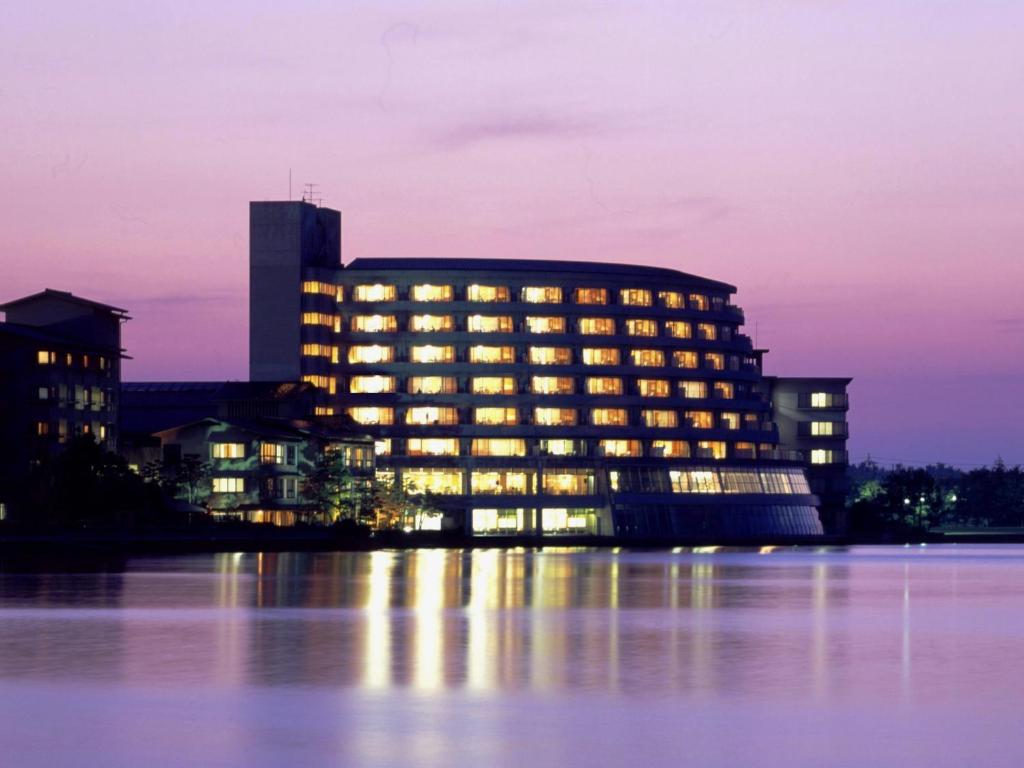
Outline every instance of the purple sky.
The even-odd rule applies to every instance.
[[[297,195],[304,181],[318,182],[328,205],[344,213],[344,258],[435,255],[596,259],[669,266],[733,282],[771,373],[854,375],[851,452],[892,459],[982,464],[997,456],[1024,463],[1024,44],[1024,4],[1018,0],[715,2],[248,2],[182,3],[8,3],[0,8],[0,299],[53,286],[129,308],[127,378],[203,379],[246,376],[247,201],[286,198],[291,167]]]

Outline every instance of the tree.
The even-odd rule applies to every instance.
[[[327,449],[320,454],[312,469],[304,478],[303,496],[309,500],[316,513],[322,516],[323,523],[331,523],[341,519],[359,520],[364,510],[370,506],[371,492],[368,479],[355,476],[346,462],[342,451]]]
[[[209,463],[202,461],[197,454],[186,454],[174,467],[174,480],[176,484],[184,489],[186,501],[190,504],[196,504],[205,495],[204,491],[208,492],[208,481],[210,473],[210,467]]]

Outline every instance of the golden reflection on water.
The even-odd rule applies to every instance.
[[[888,688],[895,697],[911,698],[922,679],[921,647],[948,665],[960,647],[942,645],[945,635],[932,635],[920,646],[928,594],[919,584],[944,583],[946,570],[931,569],[933,582],[921,581],[919,566],[903,562],[856,562],[809,553],[799,557],[779,551],[711,552],[707,549],[664,552],[508,549],[238,554],[147,561],[120,574],[0,575],[0,678],[32,676],[207,684],[344,686],[379,692],[402,688],[425,694],[454,689],[478,693],[523,689],[546,692],[580,689],[610,692],[791,690],[818,702],[868,686]],[[954,609],[967,607],[976,581],[954,565],[945,597]],[[992,637],[993,653],[1002,638]]]

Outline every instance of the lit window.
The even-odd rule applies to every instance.
[[[448,438],[431,437],[427,438],[407,438],[406,456],[459,456],[459,442],[457,438]]]
[[[526,452],[525,440],[521,438],[473,438],[471,445],[471,452],[473,456],[524,456]]]
[[[663,307],[667,308],[676,309],[683,308],[684,304],[684,298],[682,293],[671,291],[658,291],[658,297],[659,301]]]
[[[491,364],[504,363],[511,363],[515,362],[515,348],[512,346],[493,346],[477,345],[469,348],[469,361],[472,363]]]
[[[692,326],[689,322],[674,320],[665,321],[665,328],[668,335],[674,338],[692,338]]]
[[[810,451],[811,464],[821,464],[844,463],[846,455],[844,451],[831,450],[827,449],[814,449]]]
[[[454,330],[454,321],[452,315],[412,315],[409,320],[409,330],[413,332],[449,332]]]
[[[540,439],[539,444],[540,451],[543,455],[556,456],[573,456],[578,454],[577,444],[575,440],[562,438],[560,439]]]
[[[506,407],[479,407],[474,409],[474,423],[480,425],[514,425],[518,423],[518,413],[516,408]]]
[[[450,394],[457,392],[457,383],[455,377],[439,376],[413,376],[408,379],[407,384],[407,392],[411,394]]]
[[[647,367],[659,367],[664,366],[665,362],[664,352],[659,349],[632,349],[630,352],[631,361],[634,366]]]
[[[394,358],[394,348],[390,346],[370,345],[354,345],[348,349],[348,363],[359,363],[374,364],[392,362]]]
[[[736,442],[734,445],[734,458],[742,458],[753,459],[757,458],[756,447],[754,443],[748,442]]]
[[[264,442],[260,444],[260,464],[266,464],[285,465],[294,466],[297,461],[297,446],[285,444]]]
[[[720,353],[705,353],[704,357],[705,367],[713,370],[720,371],[725,370],[725,362],[724,355]]]
[[[454,362],[455,358],[455,350],[453,345],[423,345],[421,346],[412,346],[410,349],[410,362],[417,363],[424,363],[433,364]]]
[[[560,470],[544,471],[542,478],[542,493],[550,495],[593,495],[595,491],[594,472],[588,469],[558,469]]]
[[[507,376],[494,376],[490,377],[473,377],[471,381],[471,393],[481,395],[506,395],[515,394],[517,390],[515,378]]]
[[[351,317],[350,324],[351,331],[356,332],[369,332],[373,333],[384,332],[393,332],[397,331],[397,321],[395,316],[391,315],[358,315]]]
[[[402,487],[408,494],[419,494],[424,493],[446,495],[461,495],[463,491],[463,473],[462,469],[439,468],[417,469],[402,469]]]
[[[374,453],[378,456],[390,456],[392,453],[392,443],[391,438],[379,438],[374,441]]]
[[[673,428],[678,426],[678,415],[676,411],[672,410],[651,410],[642,410],[642,416],[645,426],[652,428]]]
[[[710,429],[714,427],[714,414],[710,411],[685,411],[684,418],[690,427],[697,429]]]
[[[702,294],[692,293],[689,296],[689,304],[691,309],[706,311],[709,309],[709,301],[707,296]]]
[[[338,319],[336,316],[328,313],[314,312],[302,312],[302,325],[317,325],[327,327],[334,328]]]
[[[615,335],[616,331],[615,319],[606,317],[584,317],[579,319],[578,323],[579,333],[583,335]]]
[[[314,406],[314,415],[319,416],[331,416],[335,415],[335,408],[332,406]]]
[[[660,379],[646,379],[642,378],[637,380],[637,388],[640,395],[644,397],[669,397],[671,393],[671,386],[669,381]]]
[[[51,365],[56,363],[56,352],[52,351],[39,350],[37,353],[37,362],[41,365]]]
[[[391,376],[375,375],[357,375],[351,377],[349,388],[350,393],[357,394],[368,394],[391,393],[395,392],[395,377]]]
[[[472,527],[474,534],[525,532],[525,509],[487,509],[473,508],[472,513]]]
[[[216,459],[239,459],[245,457],[245,445],[242,443],[214,443],[210,445],[211,451],[211,458]]]
[[[352,298],[353,302],[377,302],[394,301],[396,297],[396,290],[394,285],[388,285],[374,284],[372,285],[357,285],[353,287]]]
[[[733,412],[722,412],[720,415],[721,424],[722,428],[729,430],[736,430],[740,429],[740,414]]]
[[[652,295],[650,290],[634,288],[628,289],[620,289],[619,294],[619,303],[623,305],[640,306],[652,306]]]
[[[733,399],[735,391],[734,385],[730,382],[716,381],[713,385],[713,389],[714,397],[718,399]]]
[[[510,333],[514,331],[514,326],[512,316],[500,316],[472,315],[467,318],[467,330],[472,332],[495,333],[493,332]]]
[[[591,424],[598,426],[628,426],[628,421],[627,410],[619,408],[594,408],[591,412]]]
[[[603,305],[608,303],[608,293],[606,288],[577,288],[574,292],[574,302],[577,304],[582,304]]]
[[[709,458],[721,460],[726,458],[726,443],[721,441],[699,441],[697,444],[697,458]]]
[[[702,381],[679,381],[680,396],[687,399],[703,399],[707,397],[707,383]]]
[[[588,394],[595,395],[621,395],[623,392],[623,383],[621,378],[615,377],[588,377],[586,380],[586,390]]]
[[[603,439],[599,441],[599,450],[604,456],[617,457],[638,457],[642,456],[642,450],[640,440],[612,439]]]
[[[477,285],[467,285],[466,294],[467,301],[478,302],[508,302],[510,299],[509,289],[505,286]]]
[[[657,335],[657,321],[649,319],[639,318],[628,318],[625,322],[627,334],[633,336],[653,337]]]
[[[451,285],[440,285],[423,284],[411,286],[410,297],[412,301],[427,302],[451,301],[453,297],[453,289]]]
[[[562,303],[562,291],[561,287],[546,286],[541,287],[523,287],[521,290],[521,300],[526,303]]]
[[[847,404],[847,399],[845,393],[814,392],[809,395],[810,408],[844,408]]]
[[[325,344],[310,343],[302,345],[302,356],[325,357],[331,358],[333,348],[331,345]]]
[[[584,348],[582,351],[582,361],[584,365],[618,365],[620,360],[620,353],[618,348]]]
[[[42,421],[36,422],[36,434],[39,436],[43,436],[48,435],[50,430],[49,428],[50,426],[48,422]]]
[[[340,287],[337,287],[332,284],[319,281],[304,281],[302,284],[302,292],[305,294],[317,294],[329,296],[337,301],[341,302],[340,293]]]
[[[813,436],[828,436],[841,435],[843,431],[841,428],[842,422],[826,421],[814,421],[810,423],[810,434]]]
[[[552,333],[565,333],[566,327],[565,317],[535,316],[528,316],[526,319],[526,327],[528,332],[537,334]]]
[[[537,347],[531,346],[529,349],[529,363],[536,365],[566,365],[572,363],[572,352],[570,347]]]
[[[711,341],[715,340],[718,338],[716,325],[708,323],[699,323],[697,326],[697,336],[699,339]]]
[[[694,369],[698,368],[699,360],[697,353],[695,351],[681,350],[675,350],[673,353],[673,366],[681,368]]]
[[[531,391],[533,394],[550,395],[560,395],[573,394],[575,390],[574,378],[568,377],[542,376],[533,376],[531,380]]]
[[[717,471],[709,469],[700,469],[698,470],[673,470],[669,472],[673,493],[721,493],[722,490]]]
[[[688,458],[690,455],[690,447],[688,442],[677,440],[653,440],[651,443],[651,455],[655,457],[672,458]]]
[[[534,424],[540,426],[573,426],[577,424],[577,409],[567,408],[543,407],[536,407],[534,410]]]
[[[51,391],[49,387],[42,386],[44,387],[38,387],[37,392],[37,396],[39,400],[46,400],[50,398]]]
[[[326,390],[331,394],[335,394],[337,390],[337,381],[336,377],[324,375],[312,374],[306,374],[301,377],[302,381],[309,383],[318,388]]]
[[[244,493],[244,478],[234,477],[214,477],[212,480],[212,492],[217,493]]]
[[[394,409],[390,407],[374,406],[358,406],[348,408],[348,413],[355,423],[362,425],[374,426],[383,425],[390,425],[394,423]]]
[[[405,423],[411,425],[453,425],[458,424],[458,412],[456,408],[443,406],[416,406],[409,408],[406,412]]]
[[[493,494],[498,495],[520,495],[533,493],[534,479],[535,473],[518,469],[483,469],[472,471],[470,479],[471,493],[481,495]]]

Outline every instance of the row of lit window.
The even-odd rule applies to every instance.
[[[694,456],[718,459],[727,459],[729,442],[715,440],[697,441],[658,439],[644,442],[636,439],[602,439],[596,442],[599,455],[614,457],[641,457],[645,455],[643,445],[647,446],[646,456],[656,458],[689,458]],[[467,454],[466,448],[457,437],[411,437],[405,439],[405,456],[455,457]],[[496,456],[519,457],[526,456],[529,443],[525,438],[476,438],[468,440],[468,456]],[[579,457],[589,454],[586,441],[570,438],[542,439],[537,440],[537,454],[547,456]],[[759,448],[752,442],[731,442],[733,458],[756,458]],[[381,438],[376,443],[376,454],[385,456],[398,455],[398,438]],[[761,444],[761,452],[768,456],[773,447],[769,444]]]
[[[465,331],[479,333],[513,333],[516,329],[515,319],[509,315],[476,315],[466,316],[464,325]],[[415,314],[408,317],[407,328],[409,332],[455,332],[457,319],[452,315]],[[397,315],[355,315],[350,318],[349,326],[352,332],[378,333],[399,331]],[[527,332],[535,334],[565,334],[568,328],[567,318],[559,316],[525,316],[522,328]],[[577,332],[582,335],[617,335],[617,319],[610,317],[581,317],[576,320]],[[626,335],[642,337],[655,337],[659,335],[659,320],[647,318],[627,318],[622,321]],[[696,323],[696,337],[703,340],[732,339],[732,329],[728,326],[720,327],[712,323]],[[694,338],[694,325],[688,321],[666,320],[663,324],[664,334],[671,338]],[[314,316],[318,313],[305,313]]]
[[[676,368],[695,369],[702,367],[712,370],[740,370],[740,356],[714,352],[701,353],[691,350],[672,350],[668,357],[665,350],[652,348],[628,349],[626,358],[629,364],[639,367],[665,367],[667,359]],[[516,347],[511,345],[477,345],[467,348],[467,362],[479,364],[511,364],[517,361]],[[350,364],[377,364],[396,362],[396,348],[389,345],[354,345],[348,348],[347,359]],[[526,362],[532,365],[571,365],[574,361],[573,348],[561,346],[529,346],[526,350]],[[452,345],[414,345],[409,348],[408,361],[414,363],[453,363],[457,361],[456,347]],[[585,365],[616,366],[623,362],[622,350],[616,347],[586,347],[579,350],[579,362]]]
[[[671,397],[675,393],[686,399],[706,399],[709,394],[709,382],[689,380],[674,382],[664,379],[638,378],[635,382],[635,392],[644,397]],[[411,394],[453,394],[458,392],[458,379],[453,376],[412,376],[405,379],[405,391]],[[469,379],[468,393],[476,395],[518,395],[518,381],[514,376],[474,376]],[[380,394],[397,392],[398,378],[390,375],[351,375],[349,382],[349,392],[353,394]],[[572,395],[576,393],[577,378],[569,376],[534,376],[529,379],[529,392],[535,395]],[[624,395],[624,378],[612,376],[592,376],[584,378],[584,391],[590,395]],[[716,381],[710,383],[710,391],[716,399],[734,399],[737,389],[732,382]]]
[[[57,365],[59,362],[68,367],[74,366],[76,357],[72,352],[60,353],[50,350],[38,350],[36,354],[36,360],[39,365]],[[81,367],[88,369],[95,366],[95,368],[101,371],[107,370],[109,362],[105,356],[96,355],[82,354],[80,357]]]
[[[719,309],[725,306],[725,297],[665,290],[659,291],[643,288],[622,288],[617,291],[618,304],[628,306],[660,306],[672,309],[688,308],[707,312],[713,307]],[[609,305],[612,294],[607,288],[576,288],[570,292],[558,286],[523,286],[517,290],[520,302],[536,304],[561,304],[569,294],[573,303],[583,305]],[[450,302],[456,300],[455,287],[449,284],[421,284],[411,286],[408,293],[409,300],[416,302]],[[398,288],[392,284],[361,284],[352,286],[352,300],[356,302],[391,302],[398,300]],[[512,298],[512,290],[507,286],[474,284],[465,287],[465,300],[470,302],[491,303],[509,302]]]
[[[59,419],[54,422],[46,421],[39,421],[35,422],[34,434],[39,437],[47,437],[56,436],[59,442],[64,442],[71,435],[77,436],[85,434],[92,434],[99,440],[106,440],[109,433],[108,425],[98,422],[73,422],[69,433],[69,422],[65,419]]]
[[[302,353],[304,356],[328,358],[332,363],[338,363],[340,356],[340,348],[335,345],[316,343],[306,343],[302,345]]]
[[[697,410],[680,412],[668,409],[641,409],[639,422],[647,428],[676,428],[682,425],[694,429],[761,429],[760,417],[757,413],[719,412]],[[437,425],[450,426],[460,424],[459,409],[453,406],[413,406],[406,409],[404,424],[418,426]],[[513,426],[520,423],[519,409],[512,407],[478,407],[472,409],[472,424],[488,426]],[[534,407],[532,423],[538,426],[575,426],[580,423],[578,410],[574,408]],[[348,409],[348,413],[356,423],[368,426],[391,425],[395,423],[395,409],[389,406],[356,406]],[[589,424],[596,426],[629,426],[629,410],[623,408],[589,408]]]
[[[37,397],[39,401],[44,401],[58,407],[72,407],[78,410],[101,410],[112,405],[112,392],[95,386],[91,387],[83,385],[69,385],[61,383],[56,385],[37,387]]]

